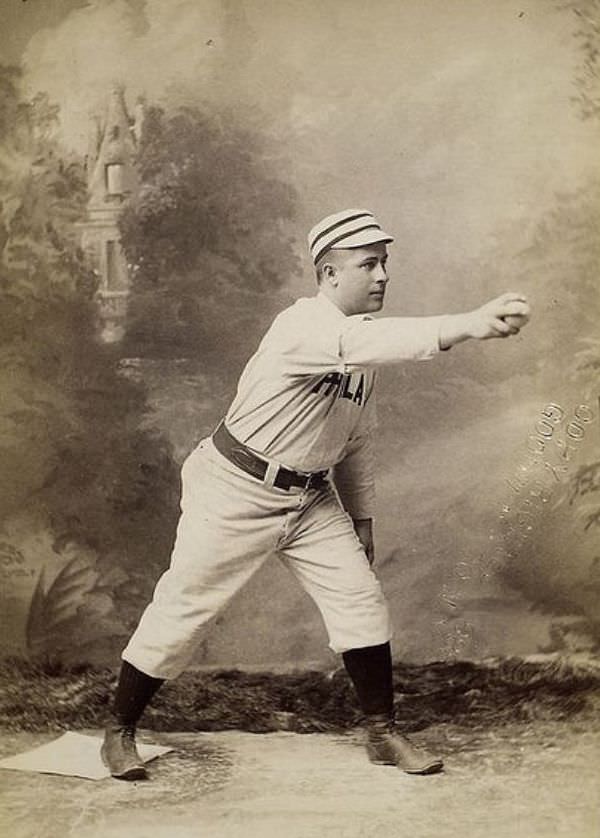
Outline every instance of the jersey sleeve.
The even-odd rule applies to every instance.
[[[277,320],[270,331],[266,345],[274,357],[278,357],[283,374],[292,375],[317,375],[330,372],[349,372],[360,368],[386,365],[408,360],[425,360],[431,358],[440,351],[440,329],[444,316],[407,318],[397,317],[374,319],[367,315],[358,315],[337,318],[333,321],[323,317],[318,310],[302,311],[303,318],[287,316]]]
[[[445,315],[428,317],[391,317],[374,320],[368,317],[356,318],[348,318],[348,322],[340,336],[340,355],[344,362],[345,371],[350,371],[355,368],[386,365],[408,360],[428,360],[441,351],[440,342],[440,328]]]
[[[376,504],[374,470],[374,458],[375,454],[373,436],[376,421],[375,414],[374,394],[372,390],[355,432],[348,443],[344,458],[334,467],[333,474],[334,483],[343,507],[350,516],[355,519],[374,518]]]

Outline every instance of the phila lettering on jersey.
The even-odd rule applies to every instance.
[[[366,397],[365,390],[365,377],[364,373],[354,374],[343,374],[336,372],[326,374],[321,378],[313,390],[313,392],[329,397],[333,394],[333,398],[345,398],[361,406]]]

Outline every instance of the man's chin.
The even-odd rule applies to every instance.
[[[380,311],[384,304],[384,296],[373,296],[369,298],[369,303],[368,312]]]
[[[373,296],[368,298],[368,300],[364,303],[362,307],[354,312],[356,314],[364,314],[373,313],[379,311],[383,307],[384,301],[382,297],[377,297]]]

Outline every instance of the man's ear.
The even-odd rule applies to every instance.
[[[321,270],[323,278],[327,279],[335,288],[338,285],[337,268],[335,264],[331,262],[325,262],[322,267]]]

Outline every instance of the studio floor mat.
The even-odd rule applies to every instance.
[[[100,757],[101,738],[69,731],[60,737],[46,744],[17,755],[0,760],[0,768],[22,771],[52,774],[98,780],[107,778],[111,775]],[[146,763],[174,749],[170,747],[146,744],[137,742],[138,751],[144,763]]]

